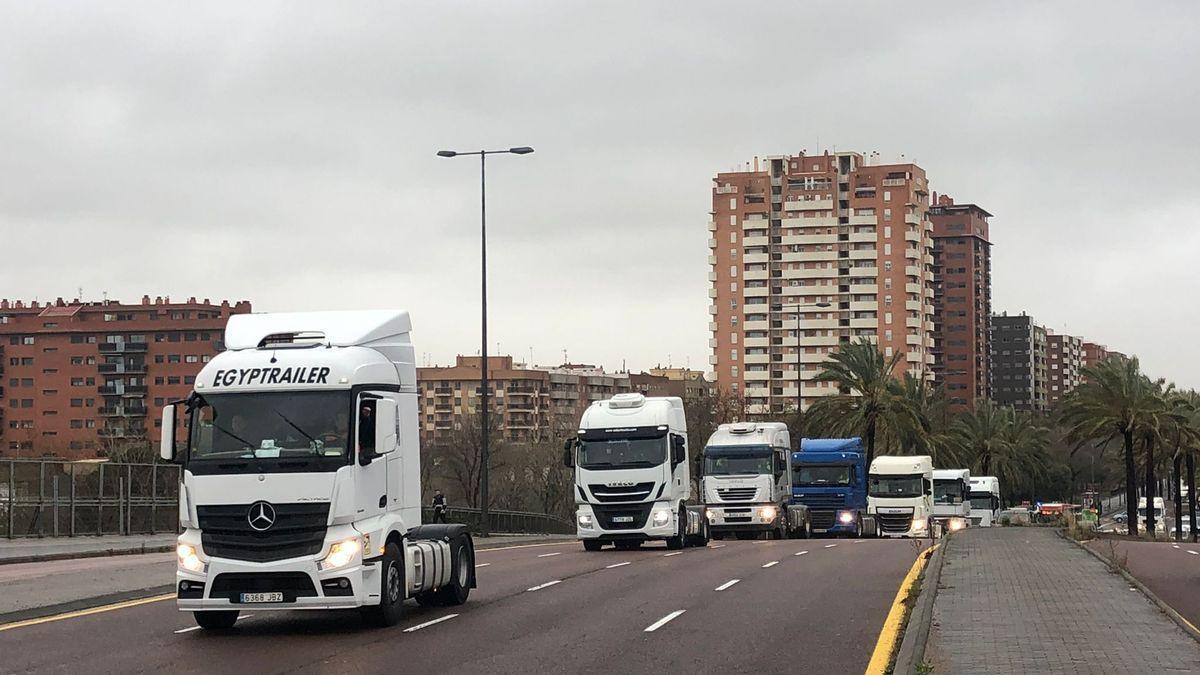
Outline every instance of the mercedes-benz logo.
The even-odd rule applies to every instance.
[[[274,507],[270,504],[264,501],[260,501],[251,505],[247,513],[247,520],[250,527],[255,530],[260,532],[265,531],[273,525],[276,519],[276,513]]]

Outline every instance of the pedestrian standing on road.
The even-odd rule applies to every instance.
[[[446,523],[446,499],[440,490],[435,490],[435,494],[432,498],[433,518],[434,523]]]

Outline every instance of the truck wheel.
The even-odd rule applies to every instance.
[[[386,544],[381,565],[380,601],[379,605],[363,607],[363,614],[371,622],[380,626],[393,626],[400,620],[405,592],[404,571],[399,547],[394,541]]]
[[[587,539],[582,541],[583,545],[585,551],[593,552],[600,551],[604,544],[599,540]]]
[[[435,592],[439,605],[454,606],[465,604],[470,593],[472,575],[474,571],[474,560],[473,549],[466,535],[461,534],[450,543],[451,553],[451,577],[447,585]]]
[[[679,550],[683,548],[686,542],[686,515],[682,510],[678,516],[676,532],[674,536],[667,538],[666,542],[668,550]]]
[[[863,524],[862,520],[860,516],[856,516],[856,525],[854,535],[854,539],[861,539],[863,536]]]
[[[812,530],[811,522],[806,516],[802,535],[802,539],[811,539],[813,535]]]
[[[204,630],[227,630],[232,628],[238,618],[239,612],[235,610],[231,611],[221,610],[219,611],[197,611],[193,612],[196,623]]]

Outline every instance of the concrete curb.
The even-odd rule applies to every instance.
[[[1200,644],[1200,630],[1156,595],[1148,588],[1124,569],[1117,567],[1117,572],[1132,586],[1136,588],[1154,604],[1186,633]],[[1058,530],[1059,536],[1090,554],[1111,569],[1115,566],[1115,562],[1092,550],[1088,546],[1069,537],[1063,531]]]
[[[948,536],[942,539],[941,544],[934,550],[921,575],[921,590],[915,605],[909,615],[902,640],[892,669],[893,673],[908,675],[915,674],[923,662],[925,650],[932,624],[933,606],[936,598],[945,551],[954,537]]]
[[[71,612],[89,609],[131,600],[136,600],[174,592],[175,588],[174,584],[109,594],[38,607],[24,609],[4,613],[0,613],[0,625],[41,618]]]
[[[0,558],[0,565],[15,564],[100,557],[105,557],[125,555],[138,555],[150,553],[169,552],[175,550],[176,546],[173,544],[120,548],[99,549],[87,551],[35,554],[24,556]]]

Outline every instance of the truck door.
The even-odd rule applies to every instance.
[[[774,451],[774,493],[772,496],[773,501],[787,501],[791,493],[790,481],[791,473],[788,469],[787,450],[776,448]]]
[[[376,446],[377,442],[376,427],[380,424],[395,424],[394,411],[390,419],[381,419],[377,409],[377,402],[389,395],[383,392],[376,393],[366,392],[359,396],[357,404],[356,445],[357,449],[355,486],[356,496],[356,520],[382,514],[387,504],[387,464],[386,449],[382,454]],[[394,436],[390,442],[395,442]]]

